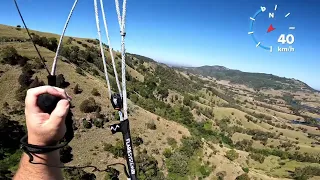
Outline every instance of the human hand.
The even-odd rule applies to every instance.
[[[70,98],[63,89],[55,87],[47,86],[43,86],[39,87],[33,88],[27,91],[27,95],[25,101],[25,110],[26,122],[28,133],[28,143],[30,144],[44,146],[48,145],[52,145],[56,143],[63,138],[66,132],[65,119],[68,113],[70,105],[68,99]],[[38,96],[45,93],[62,98],[58,103],[56,107],[51,114],[45,113],[37,106],[37,100]]]

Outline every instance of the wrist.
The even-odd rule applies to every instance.
[[[45,138],[36,136],[29,134],[28,135],[28,144],[30,144],[40,146],[53,146],[57,144],[57,142],[53,141],[54,140],[50,141],[45,140],[43,139]]]
[[[60,166],[61,164],[60,158],[60,154],[59,150],[57,150],[43,154],[32,153],[33,160],[31,161],[35,163],[39,163],[46,164],[52,166]],[[28,155],[25,152],[26,158],[30,159],[29,158]]]

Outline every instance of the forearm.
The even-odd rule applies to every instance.
[[[29,161],[29,157],[25,152],[22,156],[20,163],[19,168],[13,179],[16,180],[47,180],[59,180],[63,179],[61,169],[56,167],[49,167],[52,166],[61,166],[59,151],[60,150],[58,150],[45,154],[37,154],[33,155],[34,159],[34,161],[32,162],[41,163],[47,164],[51,166],[48,166],[40,164],[31,164]]]

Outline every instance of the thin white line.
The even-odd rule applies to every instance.
[[[276,4],[274,10],[276,11],[277,10],[277,6]]]
[[[291,14],[289,13],[284,16],[287,17]]]
[[[255,46],[258,47],[261,43],[262,42],[257,42],[259,43]]]
[[[253,34],[255,32],[251,31],[253,32],[248,32],[248,34]]]
[[[255,21],[255,19],[251,17],[249,18],[254,21]]]
[[[270,47],[270,52],[274,51],[273,50],[273,47],[271,45]]]
[[[289,27],[290,30],[294,30],[296,28],[294,27]]]

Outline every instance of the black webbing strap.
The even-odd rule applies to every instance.
[[[131,180],[135,180],[137,179],[136,174],[136,169],[134,161],[134,155],[133,151],[131,138],[130,133],[130,128],[129,121],[128,119],[124,119],[126,120],[119,122],[121,123],[115,124],[110,126],[111,132],[114,134],[118,132],[121,132],[123,136],[123,141],[126,152],[126,160],[128,165],[129,171],[130,176]]]

